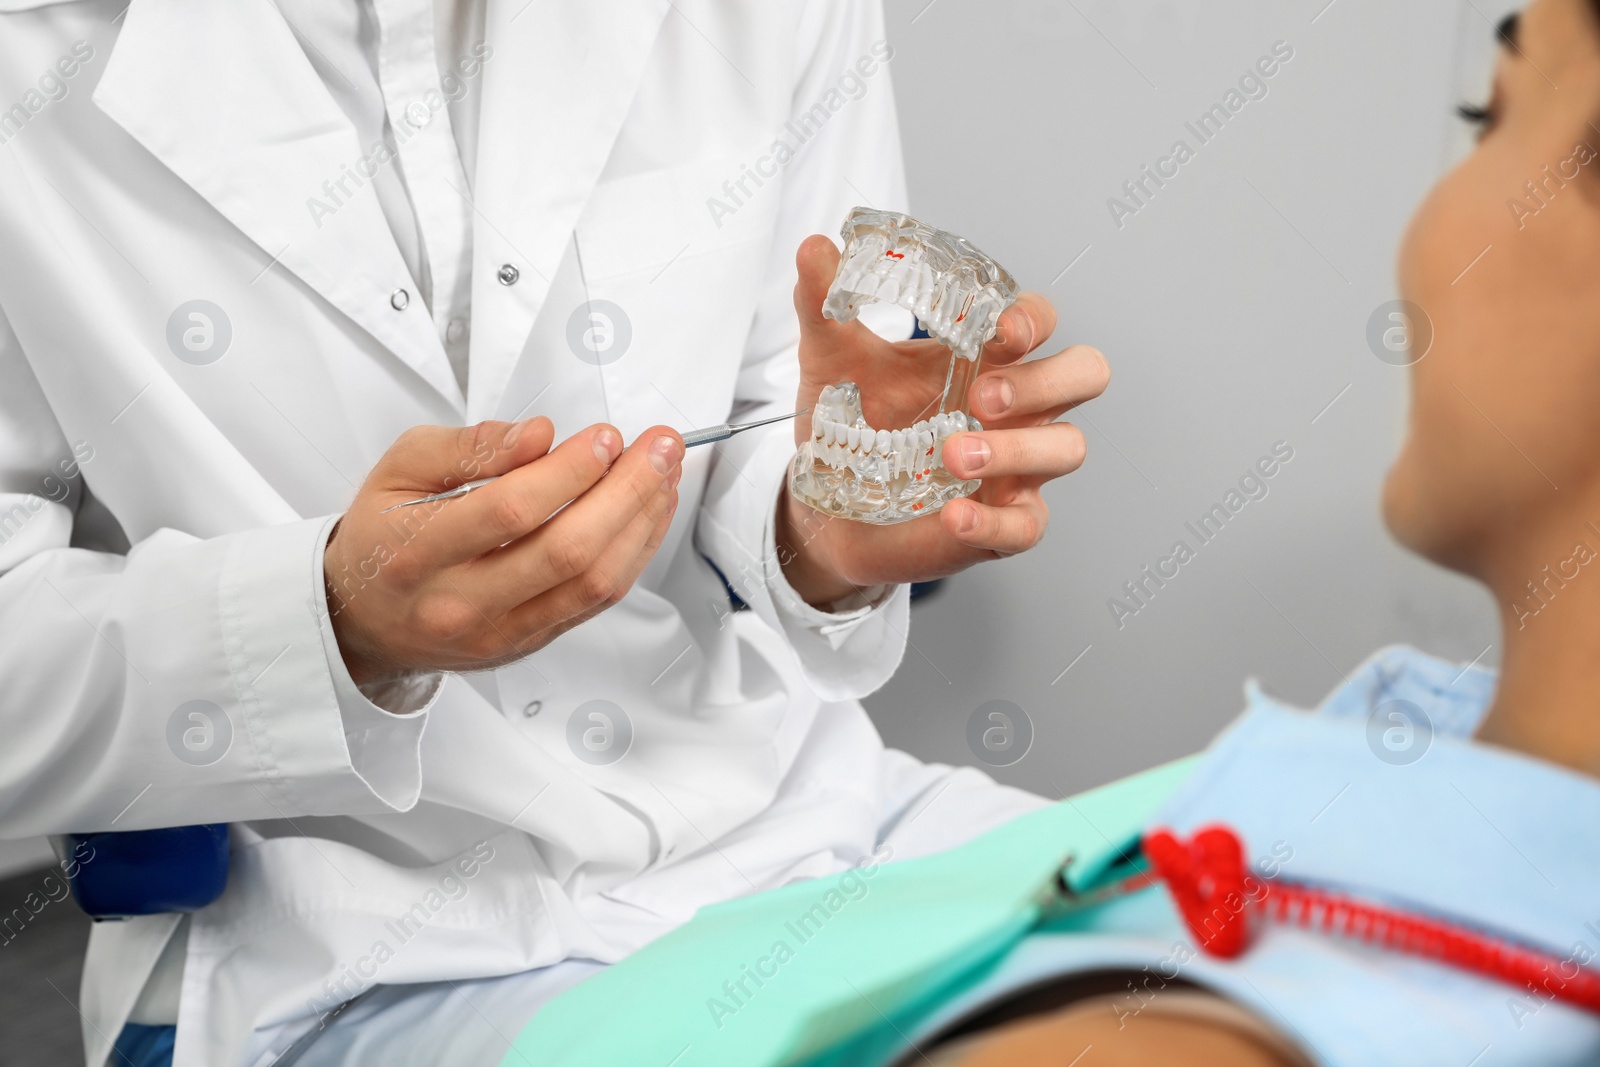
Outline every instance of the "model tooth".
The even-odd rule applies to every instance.
[[[919,431],[918,438],[918,446],[917,451],[919,456],[924,455],[932,448],[934,440],[934,436],[928,429],[924,428]]]
[[[902,289],[895,302],[903,308],[915,311],[920,295],[918,288],[919,277],[915,269],[907,268],[902,271]]]
[[[881,429],[877,431],[874,444],[874,451],[880,455],[887,455],[892,447],[892,441],[890,432],[886,430]]]
[[[861,434],[860,427],[852,425],[847,428],[847,447],[853,451],[857,450],[860,444]]]
[[[921,320],[926,317],[937,294],[937,282],[931,269],[925,262],[918,265],[915,284],[916,298],[912,308]]]
[[[898,303],[902,288],[902,284],[897,272],[891,271],[888,275],[882,278],[876,292],[876,297],[880,302],[891,303]]]

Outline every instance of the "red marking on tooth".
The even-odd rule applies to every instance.
[[[904,253],[897,253],[891,250],[885,253],[886,257],[898,259],[904,259]]]
[[[924,506],[920,502],[918,503],[914,503],[911,510],[919,510]]]

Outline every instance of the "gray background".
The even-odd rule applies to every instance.
[[[1039,549],[959,575],[914,611],[908,656],[897,678],[867,702],[888,743],[927,759],[974,764],[966,722],[988,700],[1014,701],[1035,725],[1032,750],[995,777],[1054,797],[1195,751],[1242,708],[1241,682],[1254,675],[1270,693],[1311,706],[1377,647],[1401,641],[1462,661],[1498,662],[1498,635],[1491,600],[1476,586],[1408,555],[1387,538],[1378,509],[1378,488],[1403,431],[1408,372],[1377,360],[1365,341],[1368,315],[1393,296],[1396,243],[1415,203],[1469,144],[1454,104],[1486,97],[1492,22],[1513,5],[1477,0],[993,0],[890,0],[890,39],[915,212],[971,239],[1062,312],[1051,350],[1079,341],[1104,350],[1115,372],[1109,393],[1073,415],[1090,443],[1086,467],[1047,490],[1053,526]],[[1184,530],[1280,439],[1293,445],[1294,459],[1122,629],[1105,603],[1188,532]],[[1294,47],[1294,58],[1120,230],[1105,202],[1181,137],[1197,143],[1185,129],[1280,39]]]

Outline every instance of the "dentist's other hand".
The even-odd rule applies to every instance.
[[[542,415],[520,423],[486,422],[467,427],[417,426],[403,434],[378,461],[330,538],[323,558],[328,602],[342,657],[358,685],[420,671],[485,670],[521,658],[621,599],[661,545],[676,506],[684,444],[675,430],[653,426],[625,450],[617,428],[604,424],[589,427],[552,448],[554,426]],[[499,479],[460,498],[384,512],[397,503],[498,474]]]
[[[936,514],[891,526],[875,526],[824,516],[796,500],[785,486],[778,504],[778,544],[786,578],[809,603],[829,604],[867,586],[941,578],[979,562],[1023,552],[1041,540],[1049,520],[1042,485],[1079,468],[1085,456],[1082,432],[1059,416],[1105,391],[1110,375],[1106,359],[1092,347],[1072,346],[1049,356],[1023,361],[1056,327],[1056,312],[1047,298],[1027,292],[1000,317],[997,334],[984,349],[980,373],[969,390],[969,408],[985,430],[951,435],[944,444],[942,459],[952,473],[984,483],[973,496],[949,502]],[[949,351],[930,339],[889,342],[876,336],[858,320],[842,324],[822,317],[822,304],[841,256],[831,240],[820,235],[807,238],[797,253],[796,308],[801,327],[799,408],[813,405],[822,387],[845,379],[858,383],[868,423],[885,428],[908,426],[936,411],[949,363]],[[797,446],[811,434],[809,416],[800,418],[795,428]]]

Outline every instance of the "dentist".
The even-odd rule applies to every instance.
[[[1045,531],[1042,485],[1082,462],[1083,438],[1057,417],[1106,386],[1105,360],[1083,347],[1023,362],[1056,328],[1050,304],[1031,294],[1005,315],[971,402],[988,430],[951,438],[944,461],[985,487],[936,516],[886,529],[820,521],[786,493],[784,473],[805,419],[685,454],[677,429],[806,407],[822,384],[850,376],[878,403],[878,425],[909,425],[942,385],[942,361],[896,309],[844,326],[819,315],[838,252],[825,237],[857,201],[899,210],[906,198],[882,14],[874,2],[371,0],[337,6],[308,0],[0,0],[0,778],[0,834],[10,838],[229,823],[233,854],[223,894],[202,908],[95,924],[79,1004],[90,1067],[131,1034],[180,1067],[267,1063],[369,988],[541,973],[548,997],[588,973],[563,960],[617,960],[709,903],[858,865],[943,849],[1042,802],[971,771],[926,765],[884,748],[858,702],[896,671],[909,627],[907,585],[1029,548]],[[494,474],[495,485],[436,507],[385,511],[396,502]],[[460,1062],[417,1044],[412,1062]]]

